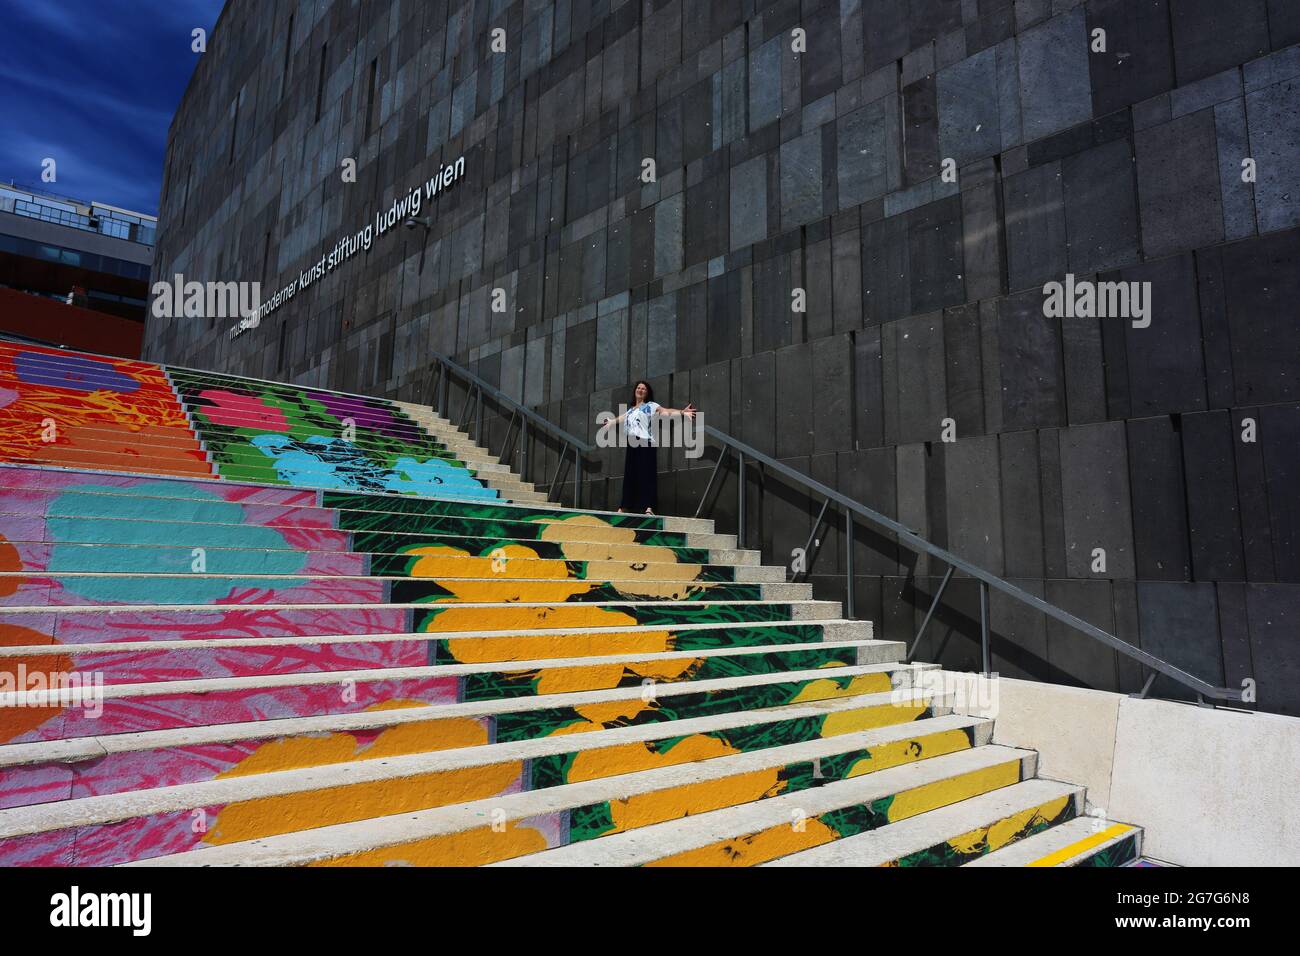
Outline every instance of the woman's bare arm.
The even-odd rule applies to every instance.
[[[679,416],[683,415],[689,418],[694,418],[696,414],[697,410],[693,403],[688,403],[684,409],[677,409],[660,406],[657,410],[657,414],[672,416]]]

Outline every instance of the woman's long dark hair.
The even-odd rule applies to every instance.
[[[638,380],[633,387],[632,406],[639,404],[636,398],[636,390],[637,386],[644,385],[646,389],[646,402],[654,401],[654,393],[653,388],[649,382],[644,380]]]

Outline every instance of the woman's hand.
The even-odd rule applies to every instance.
[[[697,410],[693,403],[688,403],[686,407],[682,410],[682,414],[689,419],[694,419]]]

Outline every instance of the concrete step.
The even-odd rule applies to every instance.
[[[1019,784],[939,808],[886,828],[773,860],[775,866],[958,866],[1052,826],[1063,824],[1083,812],[1084,792],[1082,787],[1041,779],[1028,779]]]
[[[338,477],[329,469],[305,465],[296,471],[292,482],[271,477],[276,473],[269,467],[270,459],[263,457],[256,465],[224,464],[210,453],[195,452],[193,462],[179,456],[152,457],[125,451],[120,454],[89,452],[74,448],[62,453],[58,444],[49,446],[50,451],[33,452],[27,456],[13,455],[6,460],[12,463],[74,467],[81,470],[99,470],[151,476],[173,475],[216,478],[239,483],[282,483],[290,487],[333,491],[338,488]],[[430,485],[398,477],[398,470],[388,469],[387,492],[413,497],[430,495]],[[496,502],[500,498],[492,489],[471,484],[473,477],[466,469],[457,469],[464,471],[468,482],[455,486],[454,494],[461,498]],[[453,492],[447,491],[447,500],[453,500]]]
[[[569,839],[593,839],[608,829],[646,825],[740,798],[761,799],[770,792],[796,792],[837,780],[986,745],[992,727],[977,718],[951,716],[797,741],[743,738],[736,729],[729,732],[743,747],[727,744],[727,737],[692,731],[688,721],[671,722],[679,738],[647,737],[642,727],[592,733],[229,777],[214,781],[0,810],[0,865],[52,864],[74,855],[78,865],[108,865],[169,853],[244,841],[513,795],[522,790],[539,796],[568,788]],[[185,837],[174,833],[176,819],[204,821]],[[602,790],[612,798],[592,801]]]
[[[583,735],[605,730],[641,728],[647,732],[687,719],[717,719],[728,727],[751,726],[759,716],[804,721],[821,736],[914,721],[948,712],[946,703],[914,688],[918,675],[874,669],[854,674],[847,671],[764,674],[660,684],[648,695],[641,686],[435,705],[387,699],[349,713],[263,719],[261,714],[219,723],[0,745],[0,800],[12,805],[42,803],[79,796],[196,782],[229,776],[498,743]]]
[[[1007,867],[1034,867],[1057,866],[1111,867],[1127,865],[1141,858],[1143,831],[1139,828],[1088,815],[1083,815],[1032,835],[970,861],[966,866]]]
[[[641,652],[688,651],[773,645],[813,648],[826,641],[860,641],[857,664],[899,661],[906,651],[902,642],[872,641],[869,623],[846,621],[831,629],[816,625],[733,626],[716,624],[662,628],[614,628],[552,629],[531,631],[349,636],[321,638],[236,638],[220,640],[146,641],[132,640],[82,645],[48,644],[0,646],[0,667],[24,664],[28,673],[82,674],[107,684],[115,684],[342,671],[463,663],[479,663],[593,657]]]
[[[342,634],[357,635],[405,632],[502,631],[537,628],[640,625],[669,627],[682,623],[722,622],[743,623],[827,621],[842,617],[839,603],[822,601],[765,602],[761,601],[699,602],[695,601],[655,602],[617,601],[556,603],[523,601],[478,601],[439,606],[424,602],[379,604],[373,602],[233,605],[185,604],[165,606],[145,603],[132,605],[0,607],[0,625],[33,630],[64,645],[102,643],[106,638],[154,641],[262,637],[305,637]]]
[[[635,601],[752,601],[777,602],[812,599],[811,583],[741,583],[639,578],[626,571],[613,579],[574,579],[446,578],[447,586],[432,578],[386,578],[337,575],[328,577],[197,574],[182,575],[113,573],[32,575],[9,572],[0,573],[0,583],[7,583],[12,593],[0,600],[0,607],[60,607],[152,603],[159,606],[230,603],[416,603],[509,602],[524,598],[538,602],[590,603],[622,598]]]
[[[204,437],[204,429],[202,425],[197,431],[189,431],[188,442],[181,440],[185,433],[180,428],[163,428],[156,431],[130,432],[133,439],[129,451],[146,457],[173,454],[178,450],[200,448],[214,454],[230,456],[228,460],[259,460],[260,451],[246,444],[247,438],[241,437],[228,442],[213,442],[212,436]],[[409,441],[391,439],[386,443],[362,434],[352,439],[342,439],[349,447],[367,454],[386,456],[393,454],[395,446],[404,447],[404,454],[414,459],[439,458],[454,461],[458,456],[448,446],[424,433],[412,431]],[[121,454],[124,431],[109,424],[91,421],[84,424],[77,422],[64,423],[64,428],[76,428],[77,447],[96,453]],[[39,435],[43,429],[43,418],[0,418],[0,429],[15,433],[27,428]],[[263,423],[251,419],[239,426],[254,431],[262,431]],[[341,435],[322,435],[328,438],[341,438]],[[60,422],[55,418],[56,434]],[[280,434],[273,430],[264,434]]]
[[[393,699],[433,705],[638,686],[650,698],[665,684],[767,674],[807,674],[820,669],[823,677],[845,681],[870,675],[876,692],[891,686],[909,686],[918,672],[899,662],[857,665],[858,642],[825,642],[815,645],[738,647],[706,650],[471,664],[454,664],[104,685],[85,689],[84,699],[54,690],[0,692],[0,717],[27,721],[5,737],[17,743],[124,732],[315,715],[353,713]]]
[[[119,424],[92,421],[76,424],[79,441],[94,442],[103,442],[120,445],[124,437],[129,437],[137,447],[157,448],[161,453],[182,450],[191,451],[201,447],[201,441],[187,425],[155,425],[136,431],[132,431]],[[27,414],[15,415],[7,409],[0,409],[0,434],[9,439],[25,436],[38,435],[44,430],[42,417]]]
[[[735,547],[734,535],[714,535],[711,521],[701,519],[620,514],[605,511],[564,509],[548,504],[526,505],[368,492],[304,489],[281,485],[230,482],[210,476],[203,480],[142,474],[132,477],[0,464],[0,485],[8,499],[11,490],[50,494],[57,505],[68,495],[97,495],[112,499],[103,506],[128,510],[141,507],[141,503],[127,504],[138,499],[155,508],[165,507],[177,517],[213,509],[233,502],[226,496],[237,492],[239,503],[279,503],[287,509],[309,502],[320,513],[395,515],[432,519],[502,522],[521,525],[552,524],[641,532],[713,535],[720,540],[716,547]],[[28,495],[17,498],[29,509],[35,505]],[[91,485],[93,490],[70,490],[71,485]]]
[[[345,556],[363,561],[360,572],[397,574],[423,556],[461,553],[464,557],[506,555],[513,549],[518,559],[566,561],[616,561],[641,564],[649,557],[660,563],[758,568],[758,552],[597,541],[476,538],[453,535],[407,535],[385,532],[345,532],[328,529],[297,529],[286,534],[267,534],[253,526],[230,526],[220,529],[177,522],[111,522],[100,519],[57,521],[55,527],[0,514],[0,532],[17,551],[22,568],[42,572],[54,566],[64,570],[125,569],[148,567],[161,571],[187,569],[193,565],[195,548],[202,548],[209,567],[221,570],[267,568],[257,573],[277,573],[316,567],[328,557]],[[83,558],[102,559],[104,563],[96,566]]]
[[[116,472],[143,475],[205,478],[216,477],[212,464],[203,452],[198,450],[161,457],[132,456],[128,454],[112,454],[82,451],[78,449],[60,450],[62,446],[52,445],[26,455],[11,453],[5,458],[6,464],[22,464],[30,466],[51,466],[83,470]]]
[[[320,551],[199,547],[205,572],[242,575],[365,576],[392,578],[411,577],[457,578],[507,576],[512,579],[563,578],[592,580],[635,573],[638,578],[661,580],[733,581],[739,583],[784,582],[786,570],[782,567],[674,560],[672,552],[648,553],[648,549],[624,546],[622,554],[606,557],[603,547],[586,556],[567,556],[560,548],[552,546],[550,555],[538,555],[530,546],[486,541],[478,554],[438,545],[393,554],[357,552],[348,550]],[[7,539],[17,552],[23,574],[195,573],[195,547],[172,546],[17,542]]]
[[[68,423],[76,428],[77,447],[90,451],[122,453],[122,440],[125,434],[131,436],[130,450],[145,456],[171,454],[177,450],[210,449],[202,435],[191,428],[159,427],[129,433],[120,427],[92,421],[86,423]],[[424,433],[412,431],[409,446],[409,457],[453,459],[459,457],[449,447]],[[0,433],[42,433],[44,419],[33,416],[8,416],[0,409]],[[348,445],[368,453],[387,454],[393,450],[393,443],[383,444],[362,434],[348,441]],[[255,430],[261,430],[263,422],[251,419],[242,426]],[[245,456],[257,461],[257,456],[246,452]]]
[[[156,859],[158,865],[472,865],[476,864],[535,865],[542,859],[600,859],[631,843],[651,844],[686,823],[743,824],[743,820],[774,819],[776,827],[791,829],[789,807],[822,805],[871,818],[875,802],[917,800],[912,790],[944,782],[949,792],[980,791],[1003,780],[1020,778],[1023,760],[1017,752],[985,745],[871,771],[870,752],[881,734],[869,731],[862,734],[719,758],[682,767],[666,767],[465,803],[288,833]],[[811,766],[816,760],[824,774],[860,774],[818,785]],[[782,786],[781,771],[798,762],[808,767],[801,779],[788,772],[791,786]]]
[[[505,542],[564,549],[579,545],[574,557],[606,554],[605,548],[628,545],[645,555],[648,549],[669,549],[691,563],[703,563],[701,554],[683,554],[680,549],[703,549],[746,557],[744,564],[758,565],[758,552],[734,550],[734,537],[613,527],[596,521],[498,521],[454,516],[408,516],[300,506],[210,504],[206,507],[169,507],[165,501],[132,501],[120,516],[109,516],[114,499],[84,504],[84,499],[52,502],[26,501],[0,492],[0,522],[0,531],[10,541],[205,547],[244,547],[262,550],[303,550],[396,552],[414,544],[445,545],[481,551]],[[600,543],[601,549],[581,546]]]
[[[504,864],[516,866],[753,866],[813,847],[855,837],[940,807],[949,806],[1032,777],[1036,768],[1036,753],[990,745],[941,755],[862,776],[828,783],[818,788],[731,807],[615,835],[596,841],[514,858]]]

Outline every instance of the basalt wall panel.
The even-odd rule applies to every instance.
[[[361,393],[432,400],[432,351],[443,352],[571,431],[595,438],[595,414],[624,402],[635,379],[648,378],[664,405],[699,404],[707,421],[1020,585],[1216,682],[1258,678],[1260,707],[1299,713],[1293,591],[1300,585],[1297,442],[1300,269],[1300,124],[1300,18],[1280,0],[911,0],[431,0],[229,0],[170,128],[155,279],[255,282],[282,303],[238,336],[233,316],[150,317],[145,358]],[[1143,672],[1096,643],[1000,595],[992,603],[995,665],[1020,675],[1138,690]],[[915,555],[863,519],[853,530],[853,593],[884,636],[910,639],[946,566]],[[746,482],[747,540],[780,565],[804,542],[822,503],[751,467]],[[978,588],[962,582],[942,618],[946,663],[978,661]],[[677,453],[661,455],[664,505],[691,514],[714,462]],[[847,594],[843,517],[835,515],[810,578],[828,599]],[[583,468],[588,503],[617,504],[624,456],[604,449]],[[713,485],[720,531],[733,531],[738,507],[734,462]],[[558,448],[532,434],[532,479],[547,482]],[[1070,283],[1098,293],[1046,310],[1046,283]],[[488,404],[485,436],[501,441],[508,419]]]

